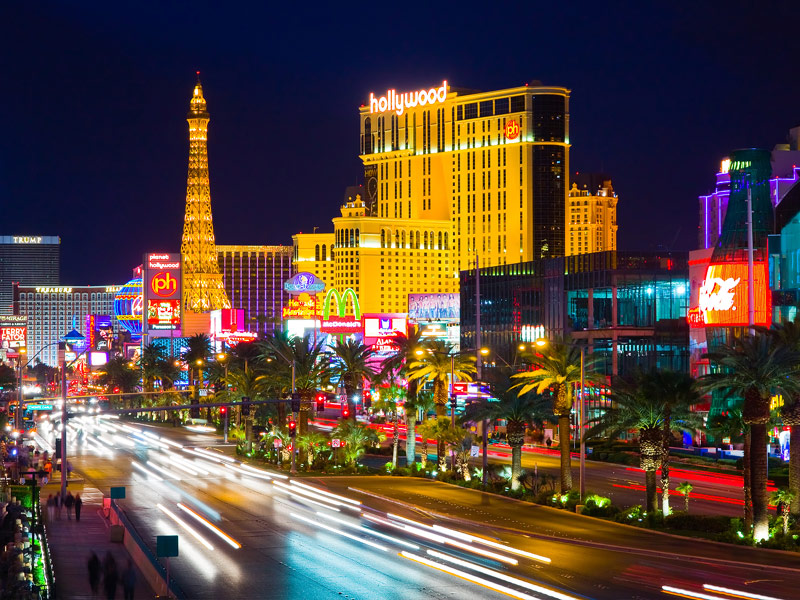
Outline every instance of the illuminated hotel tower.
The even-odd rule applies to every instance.
[[[193,92],[188,115],[190,148],[184,225],[181,248],[183,287],[183,304],[185,312],[204,313],[213,310],[230,308],[230,303],[226,294],[218,265],[218,258],[213,227],[211,204],[207,147],[207,128],[211,117],[207,111],[198,72],[198,79]]]

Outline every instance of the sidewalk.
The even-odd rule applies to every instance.
[[[74,489],[70,491],[80,493],[83,504],[80,522],[67,519],[66,509],[62,510],[61,518],[47,523],[47,509],[45,505],[48,494],[58,491],[51,483],[42,490],[42,510],[47,529],[47,537],[54,565],[58,597],[62,599],[92,599],[92,594],[89,585],[87,564],[91,551],[95,552],[102,562],[108,550],[115,557],[119,575],[126,569],[129,556],[122,543],[110,543],[109,524],[102,514],[102,493],[95,488],[86,487],[81,490]],[[137,581],[135,591],[135,599],[154,599],[155,594],[137,568]],[[117,587],[117,598],[123,598],[122,586],[120,582]],[[104,597],[101,580],[100,589],[100,597]]]

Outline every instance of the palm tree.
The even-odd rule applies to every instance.
[[[378,399],[372,404],[372,410],[376,412],[382,412],[391,416],[393,426],[392,449],[393,447],[392,460],[392,470],[397,467],[399,440],[399,433],[398,420],[400,404],[405,396],[406,390],[399,386],[392,384],[389,388],[381,390]]]
[[[667,370],[650,372],[644,380],[647,387],[645,393],[652,395],[658,399],[665,407],[663,430],[663,446],[661,470],[662,504],[662,511],[664,516],[670,515],[669,501],[669,451],[673,434],[672,423],[672,412],[675,411],[683,417],[690,413],[691,407],[702,402],[702,395],[697,386],[695,379],[685,373]]]
[[[776,338],[763,329],[757,329],[754,334],[735,339],[732,344],[722,346],[716,351],[707,355],[710,361],[718,370],[703,377],[703,383],[706,390],[721,390],[728,396],[743,398],[743,418],[750,427],[752,452],[750,456],[753,511],[753,535],[755,542],[768,538],[769,526],[767,482],[767,425],[770,420],[770,397],[777,393],[789,398],[800,395],[800,381],[796,377],[796,366],[800,358],[795,350],[777,342]]]
[[[349,339],[343,342],[339,339],[330,354],[329,376],[338,380],[345,390],[350,420],[355,421],[355,413],[353,399],[357,391],[361,388],[363,381],[371,381],[377,376],[376,368],[371,364],[375,353],[371,347],[365,345],[361,342]]]
[[[383,434],[361,423],[349,420],[341,420],[333,432],[332,437],[340,439],[344,441],[344,452],[346,461],[351,467],[356,467],[358,459],[363,455],[367,446],[377,446],[385,437]]]
[[[243,369],[229,370],[226,382],[226,388],[220,395],[228,402],[241,402],[243,398],[248,398],[252,401],[266,399],[267,377],[248,367]],[[252,442],[252,427],[254,415],[252,408],[245,419],[245,439],[248,444],[248,450]]]
[[[107,391],[114,393],[127,394],[134,392],[140,383],[140,373],[138,369],[132,368],[130,362],[121,357],[114,357],[108,361],[103,368],[104,370],[98,379],[98,382],[105,387]],[[133,398],[127,404],[133,407]],[[123,400],[123,407],[126,403]]]
[[[327,448],[327,436],[319,432],[309,430],[305,433],[297,436],[296,440],[298,448],[306,451],[307,461],[306,470],[310,471],[317,456],[323,449]]]
[[[413,399],[408,395],[404,404],[406,431],[406,458],[407,466],[411,466],[416,461],[416,435],[418,434],[416,427],[418,412],[422,412],[423,418],[423,423],[427,418],[427,413],[434,409],[433,397],[431,393],[427,391],[417,391],[414,383],[415,395]],[[412,382],[409,380],[409,390],[412,386]]]
[[[305,434],[308,430],[308,418],[314,395],[327,381],[327,366],[322,341],[313,342],[310,336],[289,338],[285,333],[276,333],[258,343],[259,353],[257,358],[266,368],[266,373],[270,390],[280,394],[287,394],[293,391],[292,385],[301,398],[298,427],[298,434]],[[286,406],[278,404],[278,418],[280,426],[284,426]],[[294,382],[292,377],[294,364]]]
[[[195,369],[198,376],[197,386],[202,385],[202,372],[208,357],[211,352],[211,342],[209,336],[199,333],[188,337],[186,350],[181,354],[181,360],[187,365],[188,381],[190,388],[195,388]],[[199,409],[192,409],[191,413],[195,416],[199,414]],[[196,393],[192,401],[200,397]]]
[[[664,450],[664,429],[667,418],[671,420],[670,429],[693,432],[700,423],[700,417],[691,411],[689,405],[678,405],[668,406],[654,389],[660,377],[657,373],[635,375],[632,379],[618,381],[614,387],[610,398],[612,406],[599,417],[593,420],[594,424],[587,433],[587,437],[603,434],[612,436],[634,429],[639,432],[640,466],[645,471],[646,481],[646,512],[653,514],[657,509],[657,496],[656,477],[657,471],[662,465]]]
[[[567,493],[572,487],[570,436],[570,417],[573,405],[574,393],[574,386],[581,382],[581,349],[570,343],[562,340],[551,343],[544,354],[523,355],[523,359],[533,364],[533,370],[512,375],[522,381],[516,387],[520,388],[518,394],[522,395],[535,390],[538,395],[549,389],[555,392],[554,413],[558,418],[559,444],[561,459],[561,493]],[[594,368],[600,358],[590,354],[585,357],[584,366],[584,383],[591,383],[600,379],[599,375],[594,372]]]
[[[416,380],[433,383],[434,394],[433,395],[437,417],[445,416],[448,396],[448,383],[451,373],[455,381],[472,381],[472,376],[477,370],[475,364],[476,360],[474,356],[461,353],[455,353],[452,345],[441,341],[435,341],[422,348],[415,350],[415,360],[408,367],[410,381]]]
[[[138,363],[142,371],[142,383],[145,392],[153,392],[155,381],[162,376],[163,366],[167,361],[162,348],[151,343],[143,347]]]
[[[774,505],[780,508],[779,512],[783,522],[783,534],[785,537],[788,533],[788,526],[790,511],[790,507],[796,498],[794,493],[787,489],[779,489],[771,493],[770,502]]]
[[[683,482],[677,486],[676,490],[684,496],[685,506],[685,511],[688,515],[689,509],[689,502],[690,494],[693,488],[693,486],[688,482]]]
[[[743,441],[743,453],[742,464],[745,530],[751,531],[753,523],[752,488],[751,481],[751,445],[750,426],[744,419],[741,408],[734,407],[726,410],[722,413],[709,418],[706,429],[717,437],[727,437],[732,439],[741,437]]]
[[[790,435],[789,444],[790,448],[800,448],[800,396],[795,396],[785,399],[780,415],[783,425],[789,427]],[[790,452],[789,465],[789,490],[794,495],[794,499],[791,503],[791,512],[796,515],[800,515],[800,451]],[[796,321],[787,321],[773,326],[773,333],[780,343],[795,350],[800,351],[800,322]]]
[[[475,402],[467,406],[464,417],[465,421],[477,422],[487,420],[492,423],[499,419],[505,420],[507,440],[511,448],[511,490],[517,490],[520,486],[520,477],[522,469],[521,456],[527,426],[538,422],[550,412],[545,407],[546,401],[540,396],[529,393],[522,396],[518,395],[510,380],[500,384],[493,392],[498,401]]]

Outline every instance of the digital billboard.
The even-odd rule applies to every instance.
[[[691,327],[719,326],[749,326],[748,305],[748,264],[744,262],[709,264],[699,290],[697,306],[691,307],[686,316]],[[771,324],[771,294],[768,284],[768,266],[766,262],[755,262],[753,266],[754,272],[754,324],[767,326]]]
[[[146,253],[143,264],[144,269],[143,288],[145,304],[147,311],[147,324],[149,330],[174,330],[180,328],[181,318],[181,255],[177,253]]]
[[[163,300],[148,300],[147,315],[147,322],[150,329],[173,329],[180,326],[181,312],[181,303],[180,299]]]
[[[424,294],[408,294],[408,317],[413,321],[421,321],[425,320],[436,321],[458,321],[460,317],[460,295],[457,293],[428,293]]]
[[[398,337],[407,335],[408,331],[408,321],[407,314],[397,313],[391,314],[363,314],[364,332],[364,344],[372,346],[377,352],[389,352],[397,349],[395,341]]]
[[[10,349],[11,348],[26,347],[27,325],[27,316],[6,315],[0,317],[0,348]]]

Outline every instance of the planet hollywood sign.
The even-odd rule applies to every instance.
[[[447,81],[444,80],[442,86],[438,88],[423,89],[417,91],[398,94],[394,89],[387,90],[386,95],[377,98],[371,92],[369,101],[370,113],[380,113],[390,111],[395,111],[397,115],[402,115],[406,108],[413,108],[417,106],[431,105],[444,102],[447,97]]]

